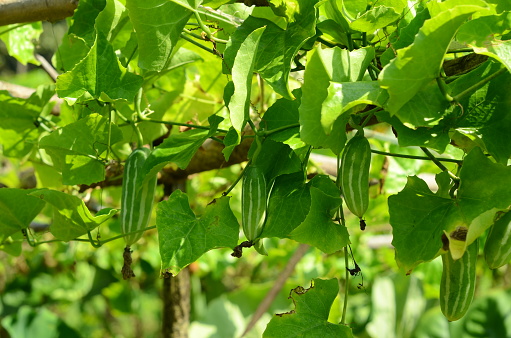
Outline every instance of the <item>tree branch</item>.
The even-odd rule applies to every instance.
[[[54,22],[73,15],[78,5],[78,0],[47,0],[43,1],[39,0],[0,0],[0,26],[11,24],[28,22],[47,21]]]

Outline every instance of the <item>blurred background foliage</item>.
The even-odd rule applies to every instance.
[[[301,260],[268,311],[246,337],[260,337],[272,314],[290,311],[294,306],[289,298],[290,290],[298,286],[308,287],[312,279],[321,276],[341,279],[340,295],[334,303],[329,321],[340,322],[344,290],[350,288],[347,321],[357,337],[511,337],[511,272],[508,266],[492,271],[479,259],[476,299],[467,315],[458,322],[448,323],[441,313],[438,302],[442,265],[439,259],[419,266],[409,277],[397,268],[392,247],[386,197],[404,188],[407,175],[435,171],[428,162],[373,155],[371,176],[374,182],[372,200],[366,219],[368,227],[365,232],[359,231],[356,217],[348,217],[354,258],[362,271],[360,275],[351,277],[346,285],[343,252],[327,255],[311,248]],[[80,242],[57,242],[31,247],[19,236],[18,240],[0,250],[0,337],[159,337],[162,316],[161,295],[162,281],[159,277],[160,263],[156,231],[147,232],[134,249],[134,270],[137,278],[124,282],[120,274],[124,244],[122,240],[112,241],[97,249]],[[266,243],[269,255],[264,257],[248,249],[240,260],[231,257],[228,249],[210,251],[190,266],[192,304],[190,337],[239,337],[255,311],[298,246],[296,242],[285,240],[271,240]],[[166,114],[181,115],[177,120],[203,120],[216,111],[226,82],[213,68],[220,63],[211,62],[207,67],[191,64],[158,83],[168,93],[155,101],[153,108],[156,112],[160,102]],[[200,214],[212,199],[219,196],[238,176],[242,166],[234,166],[195,175],[188,180],[187,189],[195,213]],[[35,88],[42,84],[52,84],[51,78],[39,67],[31,63],[34,50],[26,50],[25,64],[9,55],[4,40],[0,45],[0,80]],[[25,26],[18,34],[31,34],[34,38],[35,51],[48,59],[52,58],[68,27],[65,21],[53,24],[46,23]],[[40,185],[37,173],[34,180],[32,166],[19,160],[0,157],[0,184],[11,187],[36,187]],[[119,207],[120,187],[109,187],[87,195],[90,205]],[[374,126],[370,137],[373,148],[392,152],[396,142],[391,131],[384,126]],[[118,217],[100,226],[93,234],[105,239],[121,234]],[[205,62],[214,57],[191,45],[185,46]],[[239,218],[239,190],[238,186],[232,193],[231,205]],[[267,90],[265,100],[270,104],[276,100],[275,94]],[[51,217],[43,214],[36,220],[44,225]],[[45,240],[47,233],[34,232],[36,239]],[[458,155],[454,147],[449,147],[446,154]],[[165,109],[179,97],[170,110]],[[199,88],[209,88],[204,93]]]

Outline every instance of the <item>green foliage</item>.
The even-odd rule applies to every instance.
[[[279,314],[272,319],[268,325],[263,337],[292,337],[296,336],[311,337],[320,335],[326,337],[352,337],[351,329],[347,326],[328,322],[328,316],[333,302],[338,293],[338,281],[335,279],[326,280],[314,279],[310,288],[297,287],[291,291],[290,297],[293,301],[295,308],[288,313]]]
[[[188,197],[181,190],[176,190],[167,201],[158,204],[156,224],[158,229],[162,260],[162,272],[169,272],[175,275],[186,266],[196,260],[204,253],[214,248],[227,247],[233,248],[237,243],[239,225],[229,207],[229,197],[224,197],[212,201],[201,218],[197,218],[189,206]]]
[[[59,74],[55,85],[45,85],[31,70],[27,75],[2,72],[2,79],[16,83],[31,81],[37,89],[28,99],[0,90],[0,184],[0,252],[10,263],[0,267],[0,304],[1,326],[12,335],[30,335],[47,323],[47,336],[81,333],[85,336],[136,336],[155,329],[159,314],[143,320],[138,333],[127,316],[113,326],[105,319],[120,313],[147,317],[142,307],[156,307],[158,273],[176,275],[190,265],[193,300],[192,332],[198,336],[239,336],[299,242],[312,247],[287,282],[264,320],[268,325],[263,336],[379,336],[465,336],[490,335],[484,327],[495,318],[506,318],[509,309],[487,289],[504,281],[498,268],[492,274],[479,263],[474,306],[456,324],[449,324],[439,311],[440,273],[438,256],[449,257],[462,267],[471,243],[485,239],[489,227],[506,239],[507,227],[499,225],[498,216],[510,210],[511,104],[510,4],[503,0],[449,0],[445,1],[273,0],[265,8],[226,1],[175,0],[81,0],[52,59]],[[157,196],[161,198],[140,235],[133,266],[137,279],[131,288],[119,281],[123,236],[139,236],[123,230],[115,215],[120,207],[122,168],[135,144],[151,150],[141,169],[137,186],[158,177]],[[247,247],[239,260],[241,247],[240,219],[262,219],[262,210],[250,216],[242,203],[241,177],[246,159],[257,168],[267,187],[256,198],[265,209],[264,222],[256,233],[245,232],[258,252],[268,252],[264,259]],[[0,36],[9,55],[23,64],[36,64],[39,35],[56,37],[53,26],[35,23],[1,27]],[[366,164],[357,161],[345,174],[339,161],[351,129],[363,133]],[[392,235],[393,252],[375,247],[374,241]],[[350,187],[363,187],[364,199],[354,207]],[[59,319],[68,311],[85,314],[83,321]],[[295,310],[277,317],[269,314],[285,312],[290,288]],[[496,336],[510,336],[505,320],[495,328]],[[74,294],[65,303],[60,291],[52,294],[47,284]],[[363,214],[369,224],[364,234],[354,225]],[[77,278],[66,275],[76,260]],[[261,335],[265,328],[259,323],[250,335]],[[356,289],[347,273],[361,281]],[[312,281],[311,289],[295,287]],[[2,71],[11,63],[0,59]],[[26,259],[29,269],[15,262]],[[507,264],[508,256],[494,266]],[[105,331],[93,332],[98,324]]]

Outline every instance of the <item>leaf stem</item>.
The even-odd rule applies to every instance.
[[[0,35],[2,35],[12,30],[14,30],[20,27],[30,24],[31,23],[24,23],[20,24],[10,27],[3,31],[0,31]]]
[[[247,164],[240,174],[236,179],[226,191],[222,193],[222,196],[227,196],[234,188],[244,175],[247,169],[250,165],[252,162],[252,160],[249,160]]]
[[[214,50],[207,47],[186,36],[185,34],[181,33],[180,37],[185,40],[206,51],[217,56],[220,56],[218,52],[214,51]]]
[[[459,48],[461,49],[456,49],[448,50],[447,53],[472,53],[474,52],[472,48]]]
[[[98,239],[97,242],[95,242],[90,231],[87,231],[88,238],[90,243],[94,248],[98,248],[102,246],[103,242],[102,244]]]
[[[425,156],[409,155],[393,153],[386,152],[373,149],[371,149],[371,152],[375,154],[389,156],[394,157],[411,159],[426,160],[431,160],[431,158]],[[458,164],[462,164],[464,162],[461,160],[446,158],[434,158],[438,161],[445,162],[449,162]]]
[[[142,88],[140,88],[135,97],[134,101],[134,105],[138,120],[142,121],[146,118],[142,115],[141,109],[140,111],[140,106],[142,94]],[[137,136],[137,138],[138,148],[142,147],[144,143],[143,141],[143,137],[136,123],[133,123],[132,126]]]
[[[228,41],[214,37],[213,35],[207,26],[205,25],[200,17],[200,13],[196,10],[195,12],[194,10],[194,14],[198,23],[203,31],[205,32],[207,37],[210,41],[215,42],[226,44],[228,43]]]
[[[348,32],[345,34],[347,35],[348,45],[348,49],[349,51],[353,51],[354,47],[352,36],[352,34]]]
[[[458,102],[466,96],[470,95],[471,93],[480,88],[490,81],[507,71],[507,68],[504,67],[490,75],[486,77],[477,83],[458,94],[453,97],[454,101]]]
[[[169,125],[183,126],[192,128],[196,129],[209,130],[212,128],[209,126],[204,126],[192,124],[178,122],[172,121],[167,121],[152,119],[148,118],[144,118],[144,120],[142,121],[148,122],[164,124]],[[221,129],[217,129],[218,132],[222,133],[226,133],[229,131]]]
[[[134,231],[124,234],[112,237],[100,242],[98,240],[99,246],[94,246],[97,247],[97,248],[107,243],[124,237],[133,234],[143,232],[154,229],[157,227],[155,226],[151,226],[143,229]],[[59,242],[63,242],[63,240],[59,239],[53,239],[55,240],[42,241],[34,243],[32,243],[33,246],[37,246],[42,244],[46,244]],[[89,231],[88,234],[89,239],[77,238],[73,239],[70,241],[86,242],[90,243],[94,242],[92,238],[92,236]]]
[[[106,160],[108,160],[110,153],[111,144],[112,124],[112,110],[109,103],[108,108],[108,136],[106,154]]]
[[[455,181],[459,181],[459,178],[449,171],[426,147],[420,147],[423,152],[427,155],[429,159],[433,161],[441,170],[447,172],[451,178]]]
[[[448,92],[448,88],[447,86],[440,77],[437,77],[436,80],[438,86],[445,99],[450,102],[457,102]]]
[[[345,324],[346,318],[348,301],[349,293],[349,280],[350,276],[348,268],[349,261],[348,258],[348,253],[347,246],[344,247],[345,263],[345,283],[344,298],[342,314],[341,320],[341,324]]]
[[[280,127],[270,130],[265,131],[261,131],[259,132],[265,136],[268,136],[275,133],[285,130],[294,128],[299,127],[300,127],[300,124],[298,123],[294,124]]]

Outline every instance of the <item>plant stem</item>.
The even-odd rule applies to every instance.
[[[250,159],[249,161],[245,167],[240,174],[229,188],[223,193],[222,194],[223,196],[227,196],[234,188],[236,185],[241,179],[244,175],[247,169],[250,165],[252,161]]]
[[[12,27],[10,27],[3,31],[0,31],[0,36],[10,31],[29,24],[31,23],[23,23]]]
[[[156,228],[156,226],[151,226],[143,229],[134,231],[124,234],[112,237],[102,241],[101,242],[98,247],[103,245],[107,243],[118,239],[123,238],[128,235],[147,231]],[[42,241],[34,243],[32,244],[35,246],[43,244],[53,243],[57,242],[61,242],[64,240],[57,239],[53,239],[55,240]],[[71,240],[72,241],[85,242],[89,242],[90,244],[92,237],[92,236],[89,231],[88,233],[89,239],[76,238]]]
[[[459,48],[461,49],[456,49],[448,50],[447,53],[472,53],[474,52],[472,48]]]
[[[270,130],[264,131],[260,131],[261,134],[265,136],[265,137],[270,135],[281,131],[298,127],[300,127],[300,124],[298,123],[290,125],[289,125],[277,128]]]
[[[185,40],[206,51],[217,56],[220,56],[217,52],[199,43],[185,35],[186,34],[181,33],[180,37]]]
[[[221,43],[226,44],[229,42],[226,40],[220,39],[213,36],[213,35],[207,26],[203,23],[201,17],[200,19],[200,14],[198,11],[194,11],[194,14],[198,23],[203,31],[206,33],[207,38],[211,41]]]
[[[144,118],[144,120],[142,121],[148,122],[164,124],[170,125],[183,126],[192,128],[196,129],[209,130],[212,128],[209,126],[205,126],[190,124],[178,122],[157,120],[148,118]],[[226,133],[229,131],[221,129],[217,129],[218,132],[222,133]]]
[[[429,159],[433,161],[442,171],[446,171],[449,175],[454,181],[459,181],[459,178],[457,177],[452,173],[435,157],[428,149],[424,147],[420,147],[423,152],[427,155]]]
[[[108,124],[109,122],[108,129],[108,139],[107,143],[108,143],[106,151],[106,160],[108,161],[110,153],[111,143],[111,137],[112,131],[111,133],[112,125],[112,110],[109,104],[108,107]]]
[[[348,41],[348,49],[349,51],[353,51],[354,47],[353,41],[351,33],[347,32],[349,33],[346,33]]]
[[[499,76],[507,71],[507,68],[503,67],[494,73],[486,77],[474,85],[470,87],[458,94],[453,97],[454,101],[458,102],[466,96],[470,95],[471,93],[480,88],[490,81]]]
[[[445,99],[450,102],[458,102],[448,93],[448,89],[446,85],[440,77],[437,77],[436,80],[438,86]]]
[[[345,289],[343,307],[341,320],[341,324],[345,324],[346,318],[347,309],[349,293],[349,278],[350,276],[348,268],[349,261],[348,258],[348,253],[347,246],[344,247],[345,263]]]
[[[144,143],[143,141],[143,137],[135,121],[133,121],[132,126],[135,133],[137,137],[137,142],[138,148],[142,147]],[[143,120],[144,120],[144,118],[141,113],[140,110],[140,99],[139,94],[140,94],[142,89],[141,88],[135,98],[135,109],[137,112],[138,119]]]
[[[90,231],[87,231],[87,233],[89,240],[90,244],[95,248],[97,248],[101,247],[103,243],[102,243],[98,240],[99,241],[95,242]]]
[[[426,160],[431,160],[431,157],[413,155],[409,155],[392,153],[377,150],[371,149],[371,152],[375,154],[389,156],[394,157],[411,159]],[[454,163],[461,164],[464,162],[461,160],[445,158],[434,158],[438,161],[445,162],[449,162]]]

